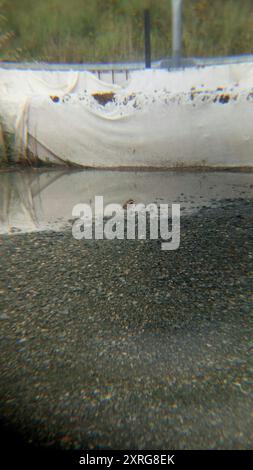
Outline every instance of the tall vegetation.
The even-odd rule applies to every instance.
[[[5,6],[1,10],[7,19],[8,28],[14,32],[13,47],[22,49],[20,59],[35,60],[73,62],[131,60],[143,58],[143,10],[148,7],[151,11],[152,23],[152,58],[156,59],[170,55],[171,51],[171,0],[35,0],[4,0]],[[249,53],[253,52],[253,0],[184,0],[184,20],[183,47],[185,56],[205,56]],[[8,51],[5,47],[5,56]]]
[[[14,37],[14,33],[8,29],[8,24],[6,16],[5,17],[3,13],[5,5],[3,1],[1,2],[0,3],[0,59],[3,60],[15,60],[19,58],[20,52],[21,52],[19,48],[13,49],[12,46],[12,41]]]

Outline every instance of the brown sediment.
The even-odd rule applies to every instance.
[[[59,102],[60,98],[57,96],[53,96],[51,95],[50,97],[53,102],[55,103]]]
[[[253,92],[252,92],[250,93],[249,93],[247,97],[247,101],[252,100],[253,98]]]
[[[228,94],[222,94],[219,99],[219,102],[223,104],[227,104],[230,100],[230,95]]]
[[[105,105],[109,102],[113,102],[114,101],[115,93],[113,92],[103,92],[99,93],[93,93],[92,95],[96,100],[98,103],[104,106]]]

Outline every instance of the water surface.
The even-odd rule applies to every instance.
[[[123,205],[131,199],[138,203],[148,204],[152,202],[173,204],[177,202],[181,203],[181,214],[193,213],[203,206],[215,206],[225,199],[235,199],[253,197],[253,173],[235,172],[209,172],[165,171],[161,172],[139,171],[103,171],[35,170],[12,171],[0,173],[0,233],[14,233],[48,230],[60,230],[64,229],[72,217],[73,206],[78,203],[89,203],[94,209],[94,197],[100,195],[104,196],[104,204],[115,203]]]

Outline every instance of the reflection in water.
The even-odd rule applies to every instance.
[[[132,171],[100,171],[36,170],[13,171],[0,173],[0,233],[9,233],[26,232],[40,230],[61,230],[67,225],[72,216],[73,206],[78,203],[89,203],[94,210],[94,199],[96,195],[104,195],[104,204],[113,203],[125,204],[128,200],[133,200],[137,203],[164,202],[171,204],[180,201],[182,214],[192,212],[202,206],[214,205],[223,199],[253,196],[253,173],[207,172],[186,172],[168,171],[164,172]]]

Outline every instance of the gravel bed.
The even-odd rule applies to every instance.
[[[253,334],[253,200],[223,200],[219,208],[200,210],[197,214],[181,218],[181,247],[175,252],[162,252],[159,241],[75,241],[69,230],[60,233],[46,232],[1,237],[0,306],[0,388],[2,427],[12,426],[28,442],[53,448],[150,449],[252,449],[253,427]]]

